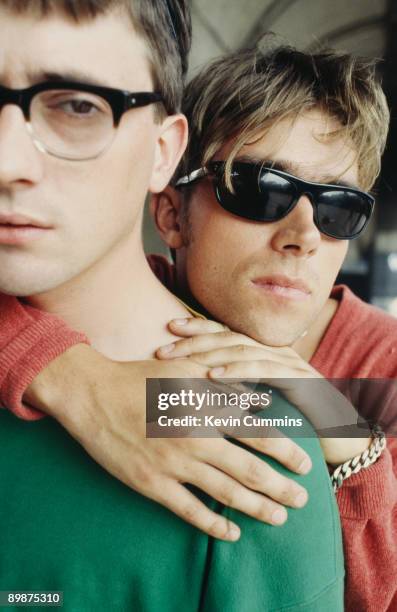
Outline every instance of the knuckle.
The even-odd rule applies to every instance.
[[[147,465],[141,463],[135,467],[134,476],[134,482],[135,482],[145,489],[151,488],[152,483],[153,484],[155,476],[153,470]]]
[[[287,460],[290,465],[296,467],[298,467],[305,457],[302,453],[302,450],[298,447],[297,446],[292,444],[288,449],[287,452]]]
[[[252,360],[249,364],[252,374],[254,372],[256,372],[259,374],[262,374],[263,372],[263,361],[256,359],[257,360]]]
[[[267,453],[267,452],[271,451],[273,443],[272,441],[270,429],[268,426],[267,428],[263,428],[263,430],[261,433],[262,437],[258,443],[258,450],[263,453]]]
[[[194,343],[195,337],[189,337],[187,338],[186,338],[181,342],[182,346],[182,348],[191,350],[195,345],[195,341]]]
[[[283,484],[283,485],[277,497],[278,499],[281,503],[290,505],[292,503],[296,496],[298,492],[294,486],[292,485],[287,484]]]
[[[160,464],[158,465],[163,465],[164,463],[168,463],[172,455],[172,451],[170,448],[163,444],[158,444],[152,447],[154,451],[156,457],[156,461]]]
[[[260,502],[257,512],[257,518],[266,522],[271,522],[271,517],[273,509],[272,505],[270,502],[265,500],[265,501]]]
[[[198,521],[199,514],[200,510],[198,506],[198,505],[191,503],[187,505],[184,508],[182,513],[185,520],[191,523],[197,523]]]
[[[222,323],[214,321],[208,321],[207,327],[210,332],[211,333],[215,333],[213,332],[219,333],[223,332],[225,330],[225,326]]]
[[[248,351],[248,347],[246,345],[242,344],[238,344],[236,348],[239,354],[242,356],[246,355]]]
[[[259,464],[255,461],[249,461],[246,472],[246,483],[252,487],[256,487],[260,484],[263,479],[261,464]]]
[[[223,339],[227,339],[234,335],[233,334],[229,329],[223,327],[223,331],[219,332],[218,337]]]
[[[274,445],[274,429],[270,426],[264,426],[261,431],[261,437],[258,442],[258,450],[265,454],[270,453]]]
[[[223,504],[230,507],[234,507],[236,500],[236,487],[228,485],[226,485],[221,489],[219,494],[220,500]]]
[[[205,458],[205,454],[207,451],[208,445],[206,439],[200,438],[180,438],[181,448],[185,454],[193,458],[198,458],[200,459],[203,455]]]

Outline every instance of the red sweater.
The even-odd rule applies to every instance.
[[[346,570],[346,610],[353,612],[397,611],[397,439],[389,437],[387,449],[376,463],[347,480],[337,494],[344,539]],[[340,305],[311,362],[313,366],[327,378],[397,378],[397,320],[362,302],[346,287],[335,287],[332,296],[340,301]],[[53,316],[22,305],[14,298],[0,295],[0,402],[22,418],[31,420],[44,416],[39,412],[25,407],[20,403],[23,392],[37,374],[56,356],[75,343],[87,341],[84,335],[69,330],[65,324]],[[164,259],[151,257],[150,262],[157,275],[171,285],[173,276]]]

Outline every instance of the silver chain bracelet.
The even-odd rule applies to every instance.
[[[344,481],[361,470],[368,467],[376,462],[386,447],[386,438],[384,433],[377,424],[371,428],[371,432],[373,440],[370,446],[365,451],[337,467],[330,476],[334,492],[336,492],[342,485]]]

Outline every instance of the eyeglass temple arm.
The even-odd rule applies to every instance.
[[[129,95],[127,102],[127,108],[134,108],[148,105],[154,103],[163,101],[163,98],[161,94],[156,92],[140,92]]]

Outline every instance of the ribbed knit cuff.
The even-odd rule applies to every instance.
[[[9,409],[18,417],[27,420],[37,420],[46,416],[41,412],[24,405],[22,401],[23,394],[34,379],[51,361],[73,345],[80,343],[88,343],[86,336],[79,332],[72,331],[60,320],[54,317],[49,317],[34,321],[24,329],[3,349],[1,357],[2,369],[7,368],[7,374],[0,388],[0,403]]]
[[[397,492],[390,451],[386,448],[377,461],[372,465],[353,475],[343,483],[337,494],[337,500],[341,516],[344,518],[359,519],[368,519],[374,516],[379,518],[379,514],[390,510],[396,502]]]

